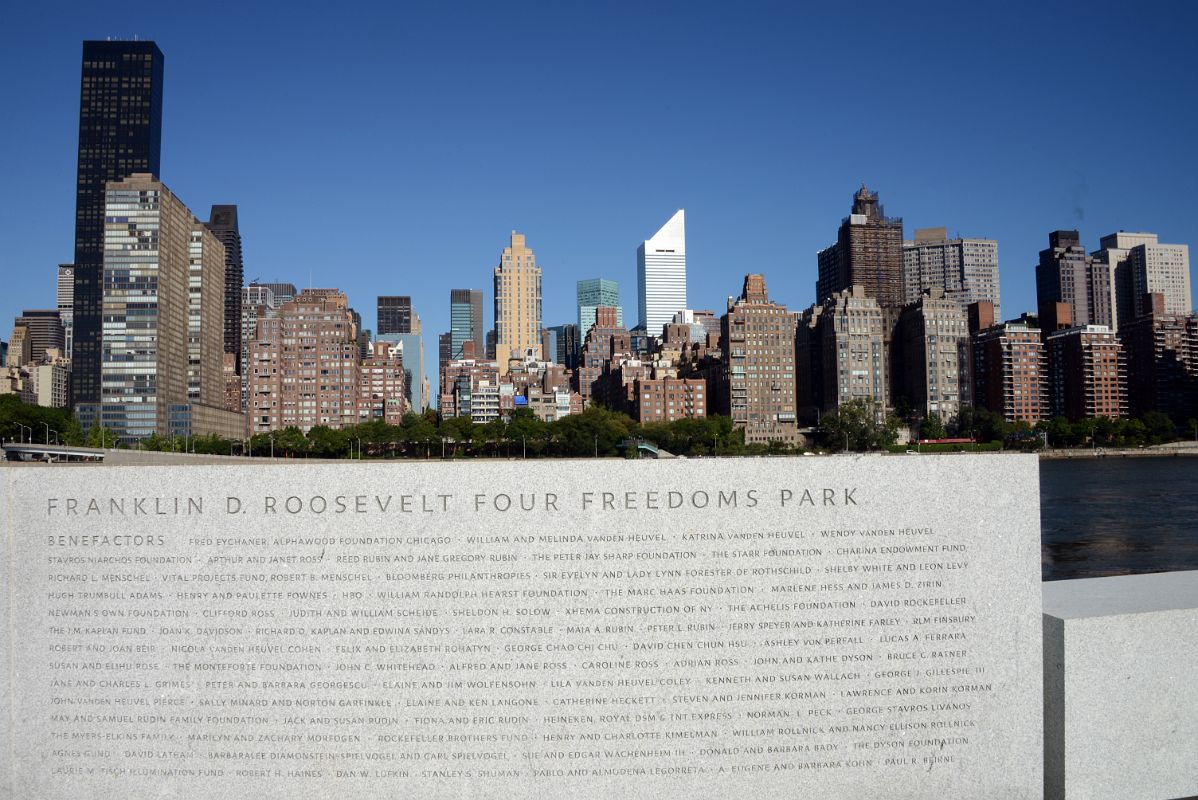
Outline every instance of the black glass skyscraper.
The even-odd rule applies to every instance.
[[[483,294],[481,290],[463,289],[451,289],[450,296],[451,340],[451,358],[456,359],[464,358],[464,343],[471,340],[474,344],[474,359],[483,357],[484,342],[483,319]]]
[[[410,296],[377,296],[377,331],[378,335],[401,334],[412,334],[412,306]]]
[[[77,168],[72,377],[74,404],[100,402],[104,213],[106,184],[140,171],[159,176],[162,108],[163,54],[152,41],[85,41],[83,45]]]
[[[242,374],[241,363],[241,319],[242,289],[244,273],[242,258],[242,247],[238,224],[238,211],[236,205],[212,205],[207,227],[225,247],[224,348],[224,352],[235,356],[237,374]]]

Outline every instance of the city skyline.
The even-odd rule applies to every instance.
[[[806,17],[763,7],[722,14],[700,9],[679,22],[679,40],[655,53],[637,52],[628,66],[602,50],[603,37],[639,16],[618,6],[584,32],[569,13],[546,6],[525,7],[509,19],[483,13],[462,22],[464,40],[437,57],[448,19],[432,10],[361,15],[379,27],[358,45],[348,22],[325,32],[349,63],[319,69],[274,46],[233,66],[212,55],[206,33],[248,42],[250,34],[145,7],[129,7],[142,39],[153,39],[165,55],[161,179],[197,210],[228,203],[239,206],[246,279],[339,287],[374,328],[370,312],[378,295],[408,294],[430,333],[450,329],[444,296],[455,286],[487,287],[496,249],[513,228],[527,234],[544,269],[544,326],[573,321],[575,281],[596,274],[635,287],[635,246],[675,208],[690,211],[689,306],[720,311],[748,272],[765,274],[773,297],[795,310],[813,304],[817,252],[833,238],[854,189],[862,183],[881,193],[889,213],[904,219],[907,240],[917,228],[945,226],[950,234],[999,241],[1004,318],[1036,309],[1034,266],[1050,230],[1079,228],[1086,251],[1098,250],[1100,237],[1122,230],[1153,230],[1163,242],[1193,243],[1197,224],[1186,210],[1197,170],[1183,143],[1194,107],[1152,77],[1190,72],[1195,58],[1187,48],[1156,46],[1176,39],[1187,8],[1141,18],[1120,33],[1126,50],[1144,56],[1082,74],[1064,73],[1034,47],[1017,61],[1003,50],[1036,43],[1036,32],[1016,29],[1017,8],[983,20],[994,45],[971,46],[969,63],[954,73],[950,57],[966,51],[958,42],[915,62],[882,34],[885,21],[901,34],[933,36],[962,22],[920,18],[891,9],[859,30],[837,15]],[[30,8],[15,12],[22,39],[0,59],[35,66],[12,100],[37,111],[34,123],[1,133],[4,151],[22,154],[9,173],[25,190],[5,198],[0,220],[5,286],[0,315],[11,319],[27,308],[53,307],[56,265],[70,261],[81,41],[110,35],[111,21],[82,5],[70,21]],[[844,131],[837,141],[803,131],[808,107],[836,108],[852,102],[836,93],[841,69],[819,61],[858,39],[871,58],[892,64],[901,80],[934,79],[945,96],[968,85],[988,97],[985,115],[947,135],[908,107],[910,92],[879,90],[873,100],[899,114],[880,136]],[[383,123],[399,112],[372,77],[339,100],[331,91],[342,70],[413,68],[419,58],[452,59],[487,32],[523,26],[544,37],[566,30],[577,48],[549,47],[544,57],[561,68],[556,78],[516,63],[470,87],[478,56],[439,76],[415,69],[400,94],[439,114],[400,128],[402,148],[388,147]],[[1166,122],[1057,141],[1024,123],[1060,103],[1094,109],[1109,95],[1134,86],[1142,103],[1173,103]],[[348,144],[371,159],[370,170],[334,170],[334,180],[374,199],[370,208],[324,203],[297,159],[315,146],[335,150]],[[620,134],[596,116],[657,97],[659,83],[677,69],[687,77],[664,104],[676,110],[647,136]],[[548,129],[535,137],[466,135],[471,118],[511,104],[511,92],[495,92],[503,81],[526,93],[521,105]],[[1121,11],[1096,7],[1083,15],[1049,10],[1036,17],[1039,29],[1059,22],[1081,36],[1116,24]],[[331,104],[341,114],[376,108],[375,124],[303,126]],[[745,123],[695,121],[703,102],[724,101]],[[814,22],[826,27],[826,40],[790,49],[784,36]],[[312,217],[352,235],[349,246],[340,236],[312,237],[297,220]],[[319,21],[303,18],[286,21],[282,34],[306,36]],[[280,102],[290,97],[297,125],[279,126]],[[239,120],[245,134],[234,141],[222,133],[229,113]],[[514,169],[520,174],[520,192],[503,191]],[[559,91],[571,79],[587,101]],[[314,105],[298,104],[304,86],[313,88]],[[259,102],[263,89],[281,90],[283,98]],[[709,51],[721,26],[734,35]],[[1030,70],[1040,70],[1040,82],[1023,86]],[[1065,97],[1050,88],[1067,77]]]

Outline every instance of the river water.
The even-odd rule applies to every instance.
[[[1198,569],[1198,457],[1116,458],[1040,460],[1042,579],[1053,580]]]

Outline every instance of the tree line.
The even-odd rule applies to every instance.
[[[134,445],[143,450],[300,458],[580,457],[630,454],[629,442],[645,441],[678,456],[783,454],[796,451],[781,442],[745,445],[743,430],[735,428],[730,417],[720,415],[641,425],[624,413],[593,404],[582,413],[547,423],[525,408],[481,425],[464,416],[439,420],[435,411],[406,415],[398,426],[375,421],[338,429],[317,425],[306,433],[295,426],[238,440],[212,435],[170,438],[152,435]],[[1181,431],[1164,413],[1150,412],[1140,419],[1044,420],[1033,426],[1025,422],[1009,423],[996,413],[967,406],[947,424],[933,413],[915,427],[923,440],[956,436],[1012,447],[1138,447],[1198,436],[1198,420],[1190,419]],[[7,441],[47,442],[95,447],[114,447],[115,432],[94,425],[87,434],[68,410],[24,404],[14,395],[0,395],[0,437]],[[836,411],[822,415],[816,429],[817,450],[863,452],[894,448],[902,421],[872,401],[855,400],[842,404]]]

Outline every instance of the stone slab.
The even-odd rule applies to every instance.
[[[1033,798],[1042,792],[1041,649],[1037,461],[1032,457],[948,457],[577,461],[4,470],[5,591],[11,603],[8,773],[0,784],[20,800],[163,798],[622,797]]]
[[[1043,585],[1045,656],[1045,796],[1051,800],[1062,798],[1096,800],[1165,800],[1198,795],[1198,571],[1049,582]]]

